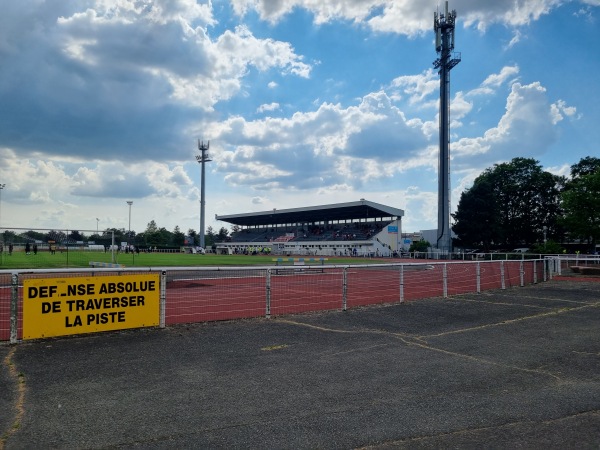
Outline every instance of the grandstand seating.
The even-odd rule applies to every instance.
[[[293,241],[333,241],[356,240],[368,240],[384,229],[389,222],[378,222],[358,223],[351,226],[349,224],[330,226],[326,229],[319,226],[313,226],[296,230],[295,235],[291,235],[292,231],[286,231],[286,235],[278,233],[272,228],[252,230],[248,229],[242,230],[231,234],[230,239],[231,242],[274,242],[283,243]]]
[[[233,224],[237,227],[246,227],[235,232],[223,243],[216,242],[216,249],[221,253],[249,252],[254,248],[267,248],[277,254],[319,255],[323,256],[340,254],[351,251],[355,254],[388,254],[399,245],[398,234],[401,229],[400,219],[405,214],[402,210],[371,202],[362,199],[358,202],[351,202],[314,207],[264,211],[252,214],[217,216],[216,218]],[[394,229],[386,230],[386,225],[394,224]]]
[[[278,238],[273,239],[273,242],[288,242],[295,239],[295,236],[291,235],[283,235],[281,236],[276,237]]]

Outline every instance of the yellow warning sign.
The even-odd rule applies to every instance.
[[[81,278],[54,278],[25,280],[23,287],[23,339],[30,339],[152,326],[159,325],[160,290],[158,273],[126,276],[100,276]]]

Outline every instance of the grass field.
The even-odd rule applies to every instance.
[[[274,265],[276,256],[219,255],[209,254],[205,255],[176,253],[142,253],[138,254],[124,253],[115,254],[116,263],[129,267],[135,267],[192,266],[223,266]],[[82,251],[57,252],[53,254],[46,251],[28,255],[23,252],[13,252],[12,256],[5,252],[0,255],[0,270],[13,269],[71,268],[90,267],[90,262],[101,262],[108,263],[112,262],[110,253]],[[381,260],[370,260],[362,258],[328,258],[327,264],[344,264],[374,262],[381,262]]]

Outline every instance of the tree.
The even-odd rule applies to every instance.
[[[591,174],[600,171],[600,158],[592,157],[586,157],[581,159],[578,163],[571,166],[571,176],[573,181],[582,176]]]
[[[179,226],[175,226],[174,230],[172,234],[172,241],[173,245],[178,246],[183,246],[185,243],[185,236],[183,232],[181,232]]]
[[[3,230],[5,231],[2,234],[2,242],[7,243],[15,242],[16,238],[16,233],[12,231],[7,230]]]
[[[154,233],[158,231],[158,227],[154,219],[153,219],[147,224],[146,233]]]
[[[562,200],[562,207],[564,211],[562,222],[569,231],[571,238],[578,238],[587,241],[591,246],[591,250],[595,250],[595,243],[600,240],[600,167],[595,173],[591,173],[577,177],[569,182],[568,188],[563,191],[561,196]]]
[[[151,220],[147,225],[147,227],[144,233],[144,237],[146,245],[152,246],[163,245],[163,240],[161,234],[155,221]]]
[[[497,204],[492,185],[485,179],[481,180],[477,180],[471,188],[461,194],[456,213],[451,216],[454,218],[455,223],[452,229],[457,236],[456,243],[465,248],[477,248],[481,247],[488,253],[494,240],[500,240],[502,236],[500,225],[500,210]]]
[[[409,252],[427,252],[431,245],[427,240],[421,239],[420,241],[412,242],[409,249]]]
[[[157,245],[165,246],[169,245],[170,242],[172,242],[172,233],[169,231],[164,227],[160,227],[157,233],[158,238]]]
[[[560,254],[563,252],[564,248],[554,241],[549,239],[546,243],[542,243],[537,245],[532,248],[532,253],[545,254]]]
[[[229,230],[226,229],[228,228],[222,227],[221,227],[218,234],[217,239],[222,242],[226,240],[229,234]]]
[[[58,243],[63,243],[67,240],[67,236],[63,231],[57,230],[52,230],[47,233],[47,240],[50,241],[54,241]]]
[[[207,237],[214,238],[215,234],[214,230],[211,225],[206,229],[205,236]]]
[[[488,183],[490,188],[479,187],[470,193],[463,203],[459,205],[455,217],[456,223],[453,229],[461,242],[492,242],[498,245],[515,246],[540,242],[546,229],[549,236],[559,235],[558,219],[560,212],[560,191],[564,184],[564,178],[544,171],[537,160],[529,158],[515,158],[508,163],[496,164],[491,168],[485,170],[474,182],[474,186],[484,182]],[[485,224],[469,224],[464,221],[483,220],[491,227],[491,237],[482,231]],[[486,209],[479,214],[474,208],[479,208],[483,205]]]
[[[126,237],[126,232],[124,228],[119,229],[113,228],[109,228],[107,230],[109,237],[111,234],[111,232],[114,233],[115,241],[115,243],[118,243],[124,240],[125,235]]]
[[[191,239],[191,243],[190,244],[195,246],[198,245],[199,245],[199,236],[197,232],[193,229],[189,228],[187,234]]]
[[[45,240],[46,236],[46,234],[36,231],[30,230],[26,232],[25,231],[24,235],[32,239],[43,241]]]
[[[206,229],[205,236],[205,246],[208,247],[212,247],[213,245],[216,241],[216,235],[212,226],[210,226]]]
[[[76,230],[72,230],[69,234],[68,236],[70,240],[75,241],[83,241],[84,239],[83,235],[80,232]]]

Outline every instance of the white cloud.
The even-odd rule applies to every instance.
[[[505,49],[509,49],[513,47],[518,44],[521,40],[522,34],[520,30],[517,29],[513,31],[513,36],[512,38],[506,46]]]
[[[506,105],[506,111],[500,120],[497,126],[486,131],[482,137],[469,138],[465,137],[452,144],[452,151],[455,160],[453,167],[460,169],[467,167],[484,167],[489,164],[499,161],[505,161],[517,156],[537,156],[544,152],[557,138],[557,132],[555,128],[555,110],[549,102],[547,97],[546,90],[538,81],[527,85],[513,83]]]
[[[286,42],[277,41],[272,39],[256,39],[247,27],[239,25],[233,33],[228,30],[223,33],[216,42],[216,53],[220,55],[218,65],[224,67],[223,73],[227,74],[233,72],[237,74],[243,73],[247,66],[252,65],[262,71],[275,67],[283,68],[290,73],[303,77],[309,77],[311,66],[303,62],[301,57],[295,54],[290,44]]]
[[[358,185],[382,177],[389,177],[415,166],[415,161],[428,165],[421,160],[421,152],[427,147],[429,139],[423,132],[423,123],[416,119],[408,120],[384,92],[380,91],[365,96],[358,105],[345,108],[338,104],[323,103],[315,112],[297,113],[288,118],[270,118],[248,121],[241,117],[233,117],[223,122],[214,124],[211,133],[225,148],[215,158],[220,172],[227,173],[226,180],[237,185],[248,185],[256,189],[306,189],[310,187],[321,188],[347,183]]]
[[[555,175],[560,176],[569,177],[571,172],[571,166],[568,164],[563,164],[563,165],[556,167],[552,166],[548,167],[545,167],[545,170]]]
[[[266,199],[262,197],[256,196],[252,198],[252,204],[256,205],[260,205],[265,203]]]
[[[422,102],[426,97],[439,90],[439,76],[431,69],[428,70],[418,75],[406,75],[395,78],[391,84],[392,88],[397,88],[400,90],[400,94],[395,97],[397,98],[402,98],[404,93],[408,97],[411,104]]]
[[[289,13],[295,8],[299,7],[306,8],[314,14],[315,23],[320,24],[329,22],[335,19],[350,19],[358,22],[368,18],[372,9],[380,6],[385,3],[379,0],[345,0],[341,1],[313,0],[232,0],[231,2],[235,12],[241,16],[245,15],[250,9],[256,10],[262,19],[273,23],[278,21],[284,16]]]
[[[519,72],[519,68],[516,64],[515,66],[506,66],[501,69],[500,73],[496,74],[492,74],[487,77],[483,82],[481,86],[486,87],[496,88],[502,85],[510,78],[516,76]]]
[[[191,0],[163,0],[151,2],[116,1],[78,2],[48,2],[41,0],[34,4],[10,1],[3,12],[9,14],[10,22],[0,19],[0,46],[3,62],[0,68],[0,96],[3,100],[0,119],[4,125],[0,130],[0,142],[7,147],[23,152],[35,151],[65,157],[88,155],[96,159],[144,159],[161,161],[167,153],[170,160],[186,160],[189,155],[182,137],[191,124],[210,117],[216,104],[241,93],[243,79],[251,68],[264,72],[273,71],[304,78],[310,76],[311,66],[296,54],[290,44],[272,39],[259,39],[243,26],[225,31],[214,39],[208,36],[207,27],[214,23],[209,2],[200,4]],[[130,152],[131,148],[143,148],[145,152]]]
[[[238,15],[243,16],[250,10],[257,11],[261,19],[274,23],[279,21],[296,8],[303,8],[313,13],[315,24],[321,24],[337,20],[347,20],[363,24],[378,32],[391,32],[411,36],[425,33],[431,29],[433,14],[436,4],[429,2],[416,2],[409,0],[245,0],[232,0],[233,8]],[[536,20],[562,4],[562,0],[497,0],[493,2],[475,2],[462,0],[454,2],[449,6],[457,10],[459,19],[468,27],[474,26],[483,31],[492,24],[498,23],[514,27],[526,25]],[[587,0],[587,3],[594,4],[595,0]]]
[[[519,68],[517,64],[512,66],[504,66],[499,73],[495,73],[491,74],[481,83],[479,87],[473,89],[464,94],[468,97],[481,96],[488,96],[494,94],[497,90],[500,87],[507,83],[512,84],[518,80]]]
[[[257,109],[257,112],[261,113],[267,111],[274,111],[279,109],[280,105],[276,102],[272,102],[272,103],[260,105]]]
[[[589,6],[587,6],[580,9],[576,12],[574,14],[575,17],[582,17],[586,19],[589,23],[595,23],[595,18],[591,9]],[[593,6],[600,6],[600,1],[596,0],[591,0],[587,1],[583,1],[583,3],[587,3]]]
[[[457,92],[454,98],[451,102],[451,118],[456,121],[458,121],[463,118],[470,113],[473,108],[473,103],[467,100],[463,92]],[[453,129],[458,123],[452,126]]]
[[[571,117],[575,116],[577,111],[576,107],[571,107],[567,106],[565,100],[558,100],[557,102],[552,104],[551,107],[552,123],[555,124],[563,120],[564,116]]]

